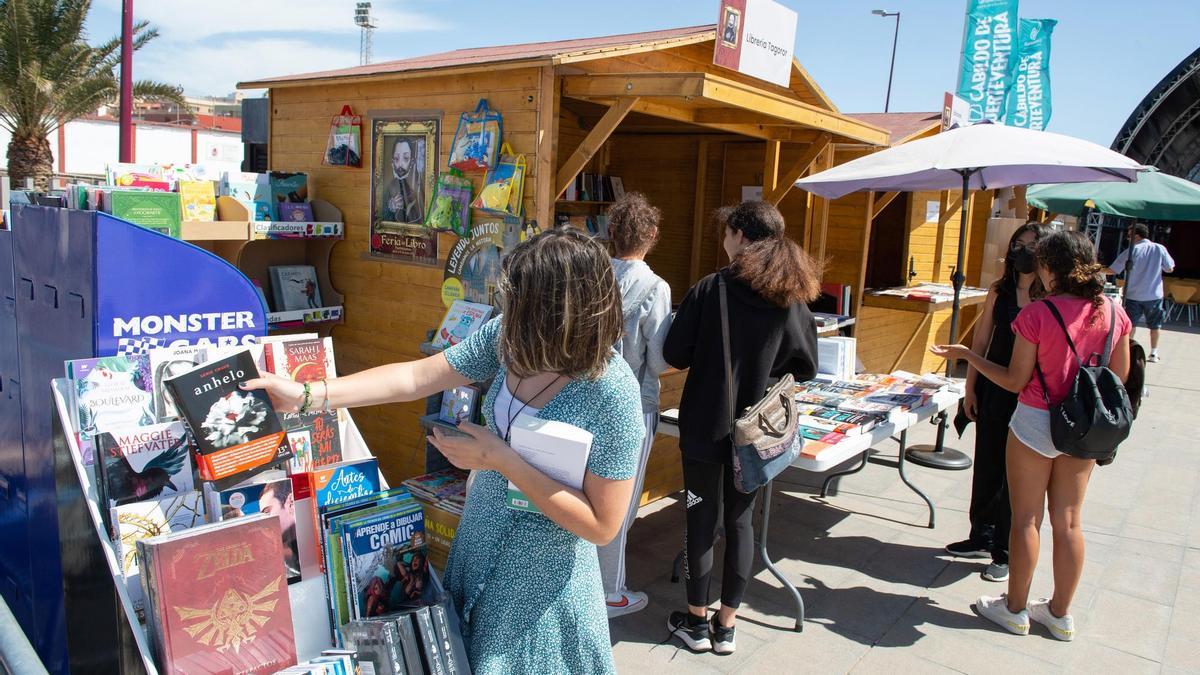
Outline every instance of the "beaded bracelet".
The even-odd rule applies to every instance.
[[[308,412],[312,402],[311,388],[310,383],[306,382],[303,385],[303,401],[298,410],[299,414],[304,414]]]

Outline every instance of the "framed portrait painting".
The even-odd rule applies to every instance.
[[[370,256],[430,265],[438,264],[437,233],[424,225],[427,209],[435,191],[439,154],[440,111],[376,113],[371,114],[372,134],[371,214]]]

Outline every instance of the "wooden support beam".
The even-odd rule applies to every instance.
[[[870,213],[870,220],[877,218],[882,211],[900,194],[898,191],[893,191],[882,194],[879,198],[874,198],[874,193],[872,193],[873,202],[873,206]]]
[[[707,180],[707,170],[709,141],[701,140],[698,145],[694,195],[691,254],[689,269],[689,286],[696,283],[700,276],[699,272],[701,251],[704,239],[705,205],[704,197]]]
[[[604,143],[628,113],[634,104],[639,100],[635,97],[618,99],[595,127],[589,132],[580,145],[558,171],[555,183],[556,190],[554,194],[555,200],[563,193],[578,174]]]
[[[764,199],[775,205],[779,204],[797,180],[807,172],[814,162],[828,147],[832,139],[832,135],[826,132],[817,137],[782,177],[773,191],[768,192],[764,185]]]
[[[769,140],[765,143],[766,149],[765,148],[762,188],[764,199],[769,195],[774,193],[778,187],[779,169],[781,149],[781,142],[777,140]]]
[[[560,113],[560,81],[553,66],[543,66],[539,73],[539,99],[537,111],[536,170],[534,192],[534,213],[539,226],[544,229],[553,228],[554,202],[558,195],[554,191],[559,119]]]
[[[865,288],[865,282],[868,264],[870,257],[870,243],[874,217],[880,209],[876,206],[875,192],[868,192],[866,210],[870,217],[865,220],[860,245],[860,257],[857,283],[852,289],[853,294],[852,307],[853,311],[852,316],[856,317],[860,316]],[[889,202],[899,193],[891,192],[892,197],[888,198],[886,193],[883,197]]]
[[[816,260],[822,263],[825,261],[825,256],[831,200],[821,198],[819,214],[817,221],[819,237],[819,242],[817,246]],[[818,161],[818,166],[823,170],[833,167],[834,155],[833,146],[828,146]]]

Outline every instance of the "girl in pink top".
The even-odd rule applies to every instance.
[[[1104,350],[1112,312],[1116,312],[1110,368],[1123,380],[1128,376],[1130,321],[1122,308],[1103,296],[1102,266],[1097,264],[1092,243],[1078,232],[1056,232],[1039,240],[1036,252],[1038,274],[1049,295],[1045,300],[1025,306],[1011,325],[1016,336],[1011,362],[1007,367],[989,361],[961,345],[931,347],[935,354],[952,359],[965,359],[982,375],[1009,391],[1019,392],[1017,408],[1011,420],[1007,451],[1007,467],[1012,515],[1008,593],[998,598],[981,596],[975,605],[981,614],[1015,634],[1028,634],[1031,620],[1044,624],[1057,639],[1068,641],[1074,638],[1074,622],[1068,610],[1081,575],[1084,558],[1084,541],[1080,521],[1082,504],[1094,462],[1059,453],[1051,439],[1049,411],[1034,366],[1040,367],[1045,378],[1051,405],[1062,401],[1080,366],[1047,302],[1059,311],[1081,360],[1093,360]],[[1040,543],[1040,526],[1048,499],[1053,536],[1054,593],[1051,598],[1029,602],[1029,594]]]

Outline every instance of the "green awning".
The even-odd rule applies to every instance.
[[[1096,210],[1106,214],[1151,220],[1200,221],[1200,184],[1156,171],[1139,173],[1137,183],[1108,182],[1030,185],[1026,193],[1027,202],[1032,206],[1054,213],[1070,215],[1080,214],[1089,200]]]

